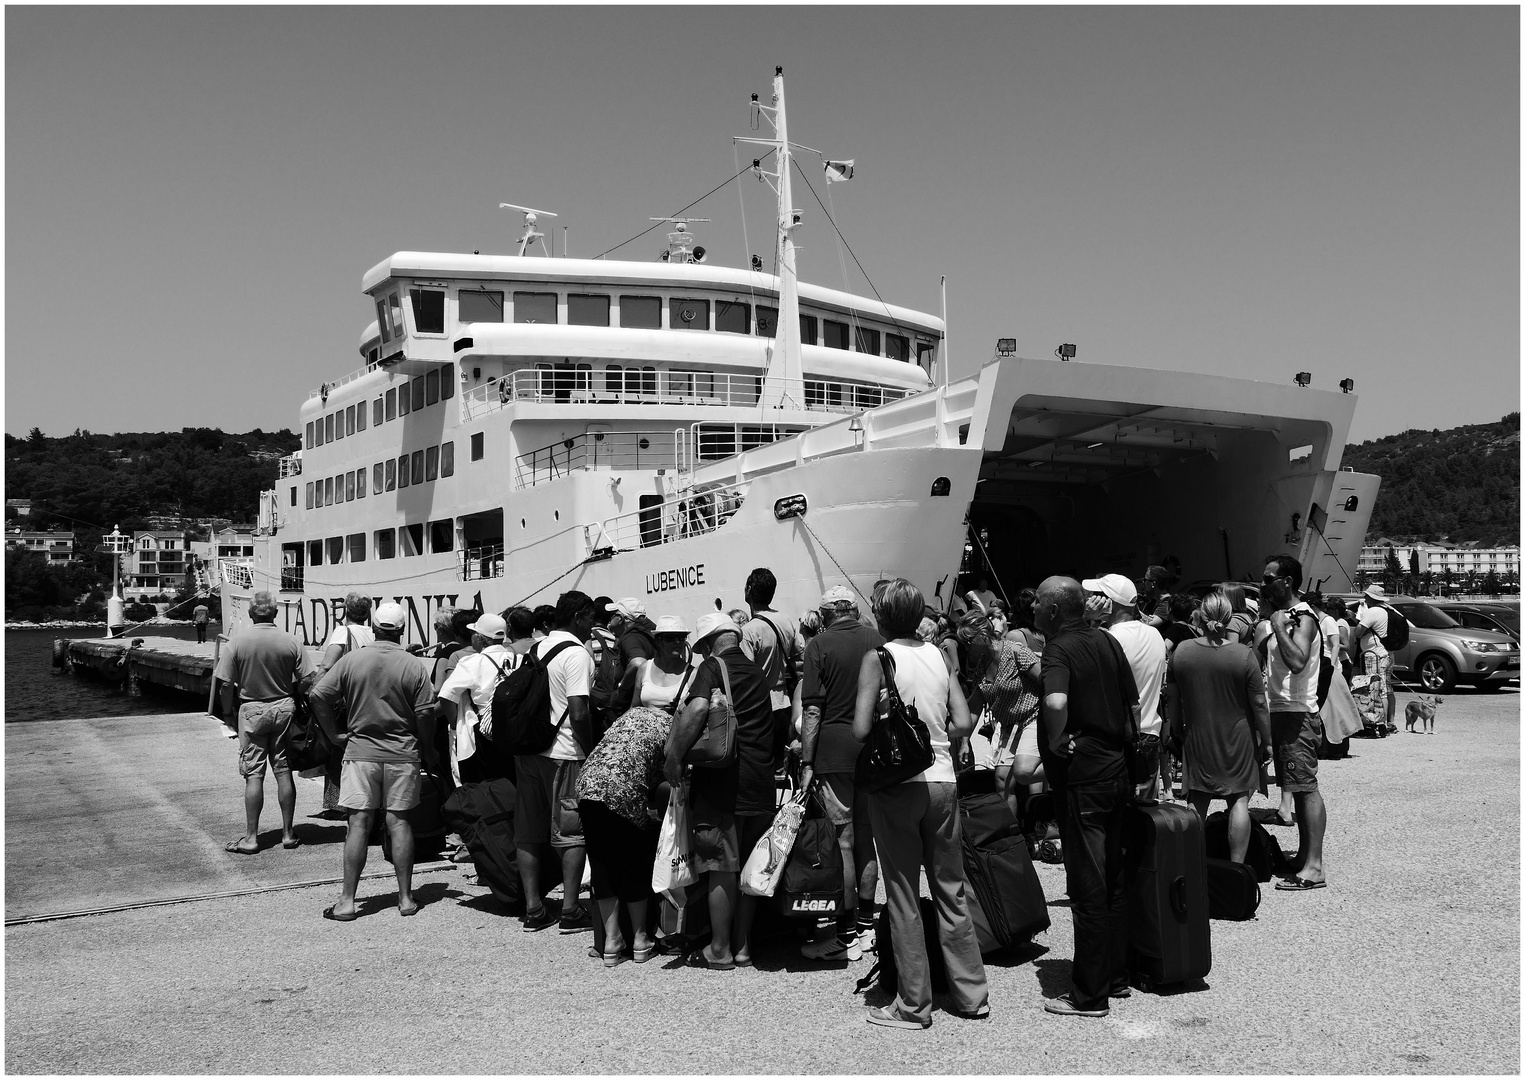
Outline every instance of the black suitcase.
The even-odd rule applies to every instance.
[[[1254,918],[1261,898],[1261,892],[1255,873],[1247,865],[1209,856],[1206,860],[1209,918],[1231,921],[1246,921]]]
[[[1288,869],[1288,862],[1276,839],[1260,822],[1251,820],[1249,841],[1245,861],[1259,882],[1269,882],[1273,876]],[[1209,859],[1230,860],[1227,812],[1220,811],[1207,816],[1204,828],[1204,850]]]
[[[1048,929],[1051,922],[1045,897],[1029,854],[1026,838],[1017,832],[979,847],[973,846],[966,837],[962,846],[967,888],[965,894],[981,954],[986,955],[1017,944],[1026,944],[1036,934]]]
[[[1019,832],[1019,825],[1004,798],[997,792],[963,795],[959,798],[960,830],[965,842],[981,847]]]
[[[448,832],[442,813],[442,807],[447,795],[448,785],[446,779],[424,769],[421,774],[420,801],[414,808],[403,813],[412,827],[414,846],[414,865],[438,860],[443,852]],[[385,813],[376,813],[373,835],[378,832],[384,860],[393,862],[390,830],[385,826]]]
[[[445,802],[442,813],[448,827],[461,836],[472,856],[478,878],[512,914],[523,914],[525,908],[521,881],[517,867],[513,828],[515,793],[514,784],[506,778],[460,786]]]
[[[1190,807],[1176,804],[1140,804],[1129,807],[1125,816],[1124,853],[1128,911],[1128,966],[1143,985],[1170,985],[1204,978],[1211,969],[1210,924],[1202,821]]]

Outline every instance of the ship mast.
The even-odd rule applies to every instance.
[[[777,226],[775,252],[778,268],[778,292],[779,312],[773,345],[769,351],[760,404],[764,408],[804,407],[804,379],[801,345],[794,231],[800,226],[801,216],[793,207],[790,169],[791,153],[788,137],[782,67],[775,67],[773,104],[772,108],[759,105],[757,94],[752,96],[753,113],[768,118],[774,129],[775,139],[744,138],[739,140],[773,147],[777,154],[777,172],[763,173],[760,159],[753,159],[754,173],[761,179],[776,178]]]

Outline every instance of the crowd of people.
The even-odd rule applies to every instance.
[[[439,612],[432,646],[420,656],[404,648],[405,609],[352,594],[318,661],[273,623],[278,607],[266,592],[253,597],[250,629],[231,638],[216,667],[227,711],[236,709],[247,828],[226,850],[256,855],[266,769],[276,776],[284,846],[293,847],[294,787],[286,755],[300,698],[336,749],[325,779],[325,811],[348,818],[340,898],[322,913],[335,922],[357,919],[355,892],[378,814],[385,820],[403,917],[416,914],[410,815],[426,792],[510,775],[515,783],[513,831],[526,931],[597,932],[588,954],[608,967],[645,962],[665,949],[654,930],[652,872],[664,807],[676,791],[688,805],[697,902],[707,906],[710,936],[686,961],[718,971],[751,966],[757,898],[737,888],[743,862],[772,824],[785,775],[795,779],[831,827],[843,861],[843,896],[836,924],[801,947],[806,958],[853,963],[873,948],[880,887],[893,937],[897,997],[866,1017],[876,1025],[920,1029],[932,1024],[931,978],[918,899],[925,870],[955,1014],[976,1020],[991,1014],[985,975],[967,904],[959,826],[959,782],[966,773],[992,776],[1040,859],[1064,863],[1076,945],[1070,993],[1044,1006],[1059,1015],[1107,1016],[1110,999],[1128,996],[1126,899],[1120,847],[1125,810],[1135,801],[1184,798],[1204,818],[1214,800],[1227,803],[1230,857],[1244,862],[1250,836],[1249,800],[1274,762],[1284,822],[1297,825],[1299,846],[1279,890],[1326,888],[1318,765],[1331,689],[1365,674],[1363,727],[1391,725],[1381,587],[1357,611],[1303,592],[1298,560],[1281,554],[1267,560],[1257,599],[1231,581],[1198,596],[1170,590],[1169,572],[1153,567],[1144,579],[1051,577],[1007,603],[980,581],[945,611],[931,606],[909,580],[880,580],[869,595],[835,584],[797,620],[774,611],[775,575],[760,567],[744,583],[745,607],[701,616],[650,615],[641,601],[563,593],[553,607]],[[913,780],[870,794],[855,782],[859,751],[883,713],[889,683],[928,726],[934,761]],[[508,674],[530,662],[544,667],[554,736],[541,753],[509,755],[494,744],[493,694]],[[689,765],[716,709],[735,714],[735,757],[720,768]],[[581,902],[586,860],[591,903]],[[560,884],[559,910],[546,901]]]

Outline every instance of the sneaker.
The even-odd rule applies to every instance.
[[[591,914],[586,908],[579,905],[570,913],[562,915],[559,921],[560,934],[568,934],[589,931],[593,928]]]
[[[523,932],[537,932],[547,928],[556,923],[558,917],[548,908],[543,906],[538,913],[526,913],[523,919]]]
[[[924,1022],[903,1017],[898,1012],[886,1007],[876,1007],[870,1009],[866,1017],[867,1022],[874,1025],[894,1028],[914,1030],[923,1030],[931,1026],[931,1019]]]
[[[1109,1015],[1109,1008],[1105,1006],[1093,1009],[1081,1009],[1075,1005],[1071,996],[1067,994],[1056,999],[1046,1002],[1044,1006],[1045,1011],[1058,1015],[1080,1016],[1085,1017],[1104,1018]]]
[[[859,961],[862,957],[862,949],[856,937],[852,942],[844,942],[838,934],[820,941],[806,943],[801,949],[801,955],[806,958],[823,961]]]
[[[859,926],[857,930],[857,941],[861,952],[877,952],[876,945],[875,931],[872,925]]]

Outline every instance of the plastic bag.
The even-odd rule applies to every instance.
[[[799,792],[780,807],[768,831],[759,840],[748,857],[742,871],[740,882],[741,891],[752,896],[772,897],[777,888],[798,834],[804,813],[804,792]]]
[[[660,895],[666,895],[678,908],[683,906],[683,891],[697,881],[699,876],[694,867],[696,856],[694,851],[690,813],[688,803],[688,784],[684,782],[673,789],[661,827],[652,874],[652,890]]]

